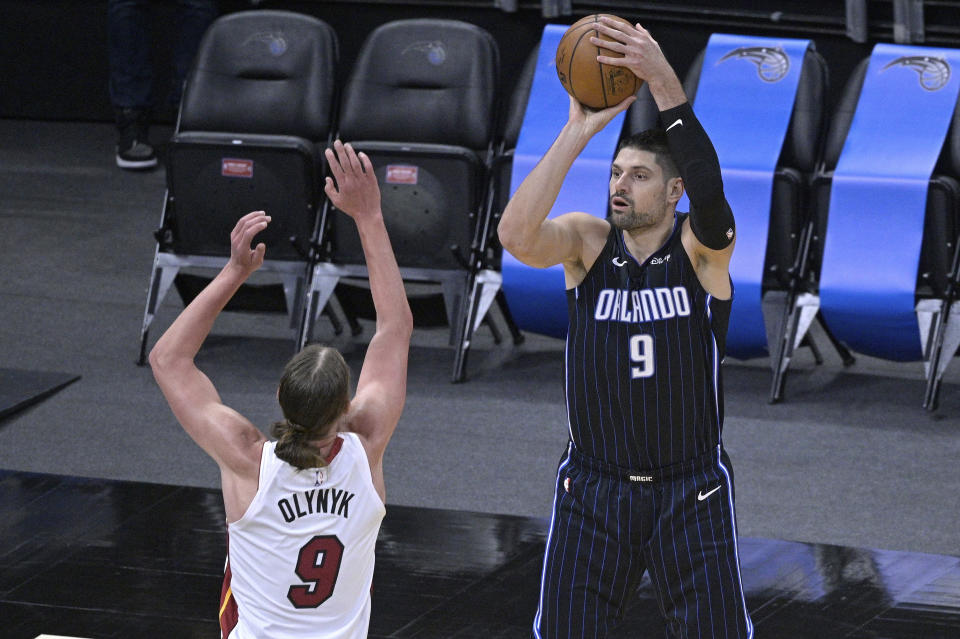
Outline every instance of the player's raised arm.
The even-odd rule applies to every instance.
[[[568,121],[550,148],[517,189],[503,211],[498,227],[498,236],[503,247],[523,263],[536,267],[545,267],[563,263],[575,263],[580,261],[583,249],[578,226],[600,218],[583,214],[566,215],[550,220],[546,219],[557,198],[564,180],[574,161],[592,137],[636,99],[631,97],[613,107],[598,111],[588,110],[571,96]]]
[[[178,421],[197,444],[217,461],[221,471],[256,480],[259,464],[259,446],[266,439],[256,427],[240,414],[224,405],[211,381],[194,363],[194,358],[210,331],[217,316],[236,291],[264,261],[265,244],[250,248],[253,237],[268,226],[270,219],[261,210],[246,215],[239,220],[231,235],[231,258],[225,267],[184,310],[158,341],[151,351],[149,358],[154,376]]]
[[[624,57],[599,56],[598,60],[606,64],[626,67],[646,81],[660,112],[661,127],[665,130],[672,157],[683,180],[691,205],[689,220],[689,228],[685,229],[684,240],[702,282],[709,292],[726,297],[730,294],[727,271],[735,240],[735,226],[732,212],[724,196],[720,166],[714,146],[695,115],[676,74],[650,33],[640,25],[634,26],[602,17],[597,27],[598,31],[612,38],[615,42],[602,42],[604,47]],[[595,37],[590,40],[595,44],[601,44]]]
[[[383,497],[382,455],[401,415],[405,400],[409,345],[413,323],[402,279],[383,220],[380,202],[380,192],[371,162],[364,153],[357,154],[349,144],[345,145],[338,141],[325,152],[333,178],[326,178],[325,191],[335,206],[355,220],[366,261],[371,292],[376,313],[376,330],[367,350],[346,427],[361,436],[369,457],[375,485]]]

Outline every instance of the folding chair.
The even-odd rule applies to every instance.
[[[456,20],[415,19],[390,22],[374,30],[363,44],[343,93],[338,137],[371,157],[381,189],[384,218],[404,281],[440,283],[451,331],[450,342],[456,349],[452,381],[462,381],[471,338],[500,288],[500,274],[491,267],[491,203],[489,177],[495,134],[499,58],[495,40],[481,28]],[[352,222],[326,208],[324,218],[323,260],[314,265],[307,299],[306,324],[300,343],[310,341],[316,313],[325,306],[341,277],[368,277],[359,238]]]
[[[826,111],[826,96],[829,80],[828,68],[823,57],[811,47],[805,55],[793,114],[775,176],[763,285],[763,308],[773,373],[769,402],[774,403],[782,399],[789,365],[796,349],[804,345],[810,348],[818,365],[823,362],[819,348],[808,331],[815,320],[845,366],[853,365],[855,359],[847,348],[834,337],[820,312],[815,272],[811,265],[813,245],[818,242],[824,227],[812,212],[811,201],[812,184],[823,150],[829,122]]]
[[[960,176],[960,108],[954,114],[951,132],[938,171],[931,179],[917,287],[917,316],[923,348],[923,359],[926,381],[923,408],[932,411],[938,407],[941,382],[947,368],[960,347],[960,304],[955,304],[960,296],[960,184],[955,176]]]
[[[282,280],[291,329],[301,327],[303,298],[317,235],[321,194],[319,146],[328,142],[335,105],[335,77],[338,55],[337,37],[331,27],[317,18],[285,11],[249,11],[230,14],[215,21],[205,34],[186,84],[177,125],[166,156],[167,184],[142,329],[139,363],[145,362],[149,329],[157,310],[182,267],[219,269],[230,256],[229,234],[239,217],[252,210],[266,210],[272,217],[271,226],[256,238],[268,246],[262,271],[274,273]]]
[[[492,218],[491,227],[495,230],[504,209],[509,201],[512,189],[512,173],[514,154],[522,126],[537,64],[538,50],[535,46],[528,55],[512,90],[505,103],[504,116],[501,120],[502,128],[492,164],[491,177]],[[504,292],[502,288],[496,292],[496,301],[515,345],[523,344],[525,338],[513,318]],[[503,250],[495,233],[493,232],[490,243],[493,254],[492,269],[500,270]]]

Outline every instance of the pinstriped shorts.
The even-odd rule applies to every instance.
[[[753,638],[753,627],[744,600],[737,551],[732,468],[721,446],[687,462],[659,469],[625,469],[585,456],[571,446],[558,471],[557,488],[543,566],[539,605],[532,633],[536,639],[603,638],[622,618],[625,606],[644,574],[648,572],[664,622],[667,637]],[[656,629],[637,627],[636,632]]]

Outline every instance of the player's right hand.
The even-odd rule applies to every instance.
[[[603,129],[614,117],[625,110],[636,100],[636,96],[631,96],[614,106],[599,110],[595,110],[585,106],[571,95],[569,98],[570,102],[568,120],[572,124],[582,126],[585,133],[591,136]]]
[[[249,274],[258,269],[263,263],[266,248],[264,243],[260,243],[252,249],[252,241],[257,234],[266,228],[272,218],[266,215],[264,211],[254,211],[242,217],[237,223],[231,234],[231,254],[229,263],[241,269],[244,273]]]

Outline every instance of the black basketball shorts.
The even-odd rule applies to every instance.
[[[732,468],[721,446],[691,461],[655,470],[623,469],[583,455],[571,445],[558,470],[557,488],[542,572],[539,605],[532,628],[535,639],[602,638],[622,619],[624,606],[647,570],[664,620],[667,638],[753,638],[753,630],[742,588],[737,547]],[[637,633],[655,628],[637,628]]]

